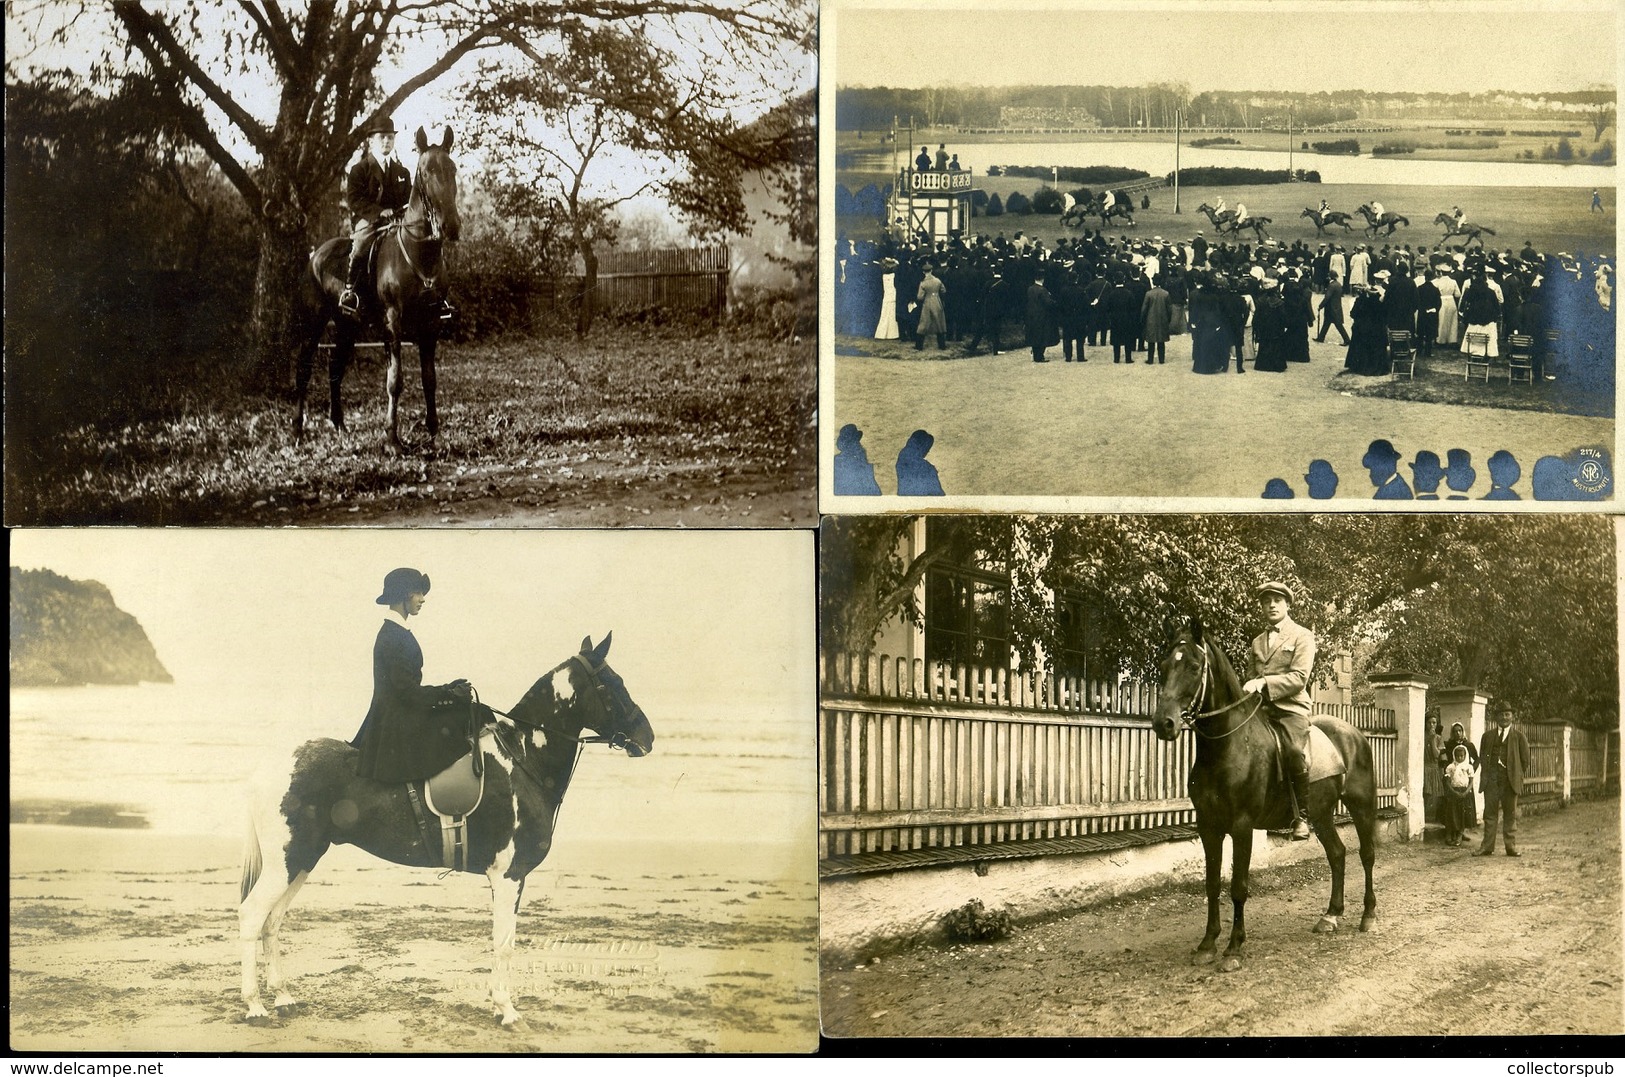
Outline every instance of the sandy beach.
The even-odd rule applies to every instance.
[[[525,1018],[516,1029],[502,1030],[484,1000],[491,956],[489,892],[483,876],[449,876],[391,865],[344,846],[331,850],[295,902],[283,929],[286,963],[298,1009],[270,1027],[245,1024],[238,985],[238,843],[221,837],[42,825],[10,826],[10,1047],[22,1051],[417,1053],[654,1052],[811,1052],[817,1045],[816,883],[811,839],[771,844],[561,841],[527,884],[514,967],[516,1002]]]

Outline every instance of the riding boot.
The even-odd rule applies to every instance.
[[[359,299],[357,287],[365,261],[365,254],[351,258],[348,268],[346,284],[339,301],[339,311],[353,317],[359,313]]]
[[[1308,788],[1309,784],[1307,766],[1301,771],[1293,774],[1291,783],[1296,810],[1296,817],[1291,834],[1291,841],[1307,841],[1311,835],[1308,806]]]

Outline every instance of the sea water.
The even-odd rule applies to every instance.
[[[244,825],[244,784],[259,768],[284,768],[294,746],[317,737],[351,738],[364,714],[310,706],[273,689],[179,683],[11,690],[10,791],[12,802],[45,799],[82,803],[127,805],[159,832],[239,835]],[[654,752],[638,760],[602,745],[586,745],[559,817],[571,834],[627,839],[668,835],[694,840],[787,841],[810,836],[814,811],[814,720],[789,708],[696,706],[691,711],[648,715],[655,734]]]

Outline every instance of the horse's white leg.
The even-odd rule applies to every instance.
[[[285,891],[273,866],[270,873],[261,875],[239,907],[240,944],[242,955],[242,997],[247,1007],[246,1018],[264,1018],[269,1016],[259,992],[258,973],[259,945],[267,930],[270,913]]]
[[[300,889],[308,877],[309,872],[301,871],[291,882],[277,900],[267,916],[262,936],[267,967],[266,986],[275,994],[273,1006],[280,1010],[295,1005],[295,1000],[284,988],[284,978],[282,969],[279,930],[288,909]]]
[[[512,1002],[511,985],[511,968],[516,934],[518,906],[523,887],[523,881],[506,878],[503,874],[511,860],[511,855],[499,856],[487,873],[492,893],[493,931],[493,960],[490,999],[504,1027],[510,1026],[519,1020],[519,1015]]]

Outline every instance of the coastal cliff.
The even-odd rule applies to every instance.
[[[10,683],[13,687],[38,686],[117,685],[173,681],[136,618],[118,608],[108,588],[100,582],[72,580],[47,570],[22,570],[14,566],[10,570]]]

